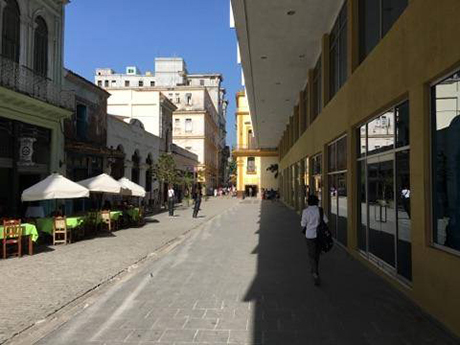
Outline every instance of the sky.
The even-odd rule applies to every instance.
[[[233,145],[235,141],[235,93],[242,88],[240,67],[237,63],[236,34],[229,26],[230,0],[74,0],[66,7],[65,50],[65,66],[94,83],[95,68],[109,67],[118,72],[124,72],[126,66],[133,65],[139,67],[143,73],[154,70],[154,57],[183,57],[186,61],[189,73],[221,73],[225,79],[222,87],[226,88],[229,105],[227,116],[227,145]]]

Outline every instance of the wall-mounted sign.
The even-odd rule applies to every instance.
[[[23,137],[19,139],[20,146],[19,149],[19,160],[17,164],[20,166],[32,166],[35,164],[32,159],[33,158],[34,148],[33,150],[33,145],[36,140],[36,138],[27,137]]]

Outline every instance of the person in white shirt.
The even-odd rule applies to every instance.
[[[168,191],[168,202],[169,216],[172,217],[174,216],[174,204],[175,192],[172,185],[170,183]]]
[[[310,195],[307,200],[308,206],[303,210],[302,215],[301,222],[301,226],[304,230],[306,241],[309,259],[311,270],[314,280],[315,285],[319,285],[319,260],[321,249],[317,242],[317,229],[320,223],[320,208],[318,207],[319,199],[314,195]],[[323,219],[326,224],[328,221],[327,217],[323,213]]]

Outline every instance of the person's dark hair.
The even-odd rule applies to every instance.
[[[315,195],[309,195],[307,201],[308,205],[311,206],[318,206],[319,202],[319,200],[317,196]]]

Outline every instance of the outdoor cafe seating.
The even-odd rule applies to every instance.
[[[13,220],[5,219],[0,227],[0,241],[2,245],[2,257],[15,256],[21,257],[23,253],[23,248],[28,246],[28,254],[32,256],[34,243],[40,238],[40,243],[48,242],[54,245],[71,243],[76,240],[80,240],[88,236],[95,236],[100,230],[114,231],[122,227],[138,226],[144,224],[143,217],[143,211],[140,207],[127,206],[120,210],[101,209],[96,207],[91,211],[87,211],[79,215],[65,216],[63,211],[58,208],[57,200],[63,200],[90,197],[90,192],[101,197],[101,193],[127,195],[127,191],[135,190],[134,197],[141,197],[146,194],[141,187],[126,179],[122,183],[105,174],[86,180],[81,184],[71,181],[56,173],[49,176],[44,180],[25,190],[22,195],[22,202],[34,202],[48,200],[56,207],[52,216],[46,216],[43,207],[36,204],[29,205],[25,214],[27,218]],[[46,214],[50,213],[49,208]]]

